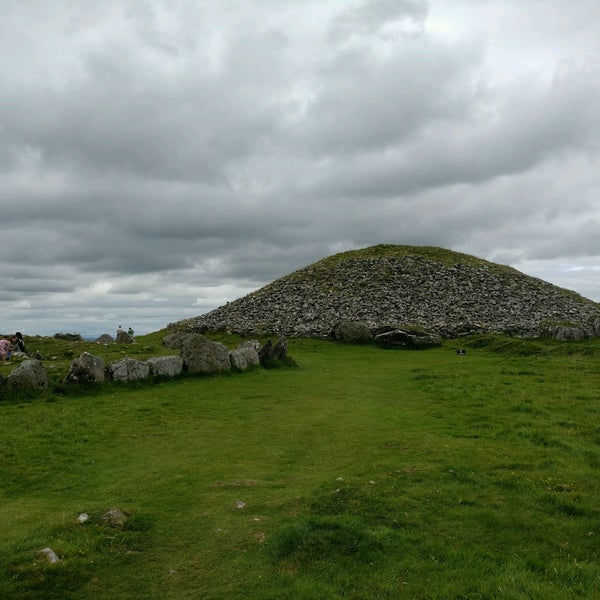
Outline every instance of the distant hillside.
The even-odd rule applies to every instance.
[[[274,281],[260,289],[206,314],[176,323],[170,327],[198,331],[231,331],[251,335],[270,333],[296,337],[327,337],[338,322],[349,320],[365,321],[374,329],[391,325],[418,326],[448,337],[474,332],[501,332],[533,337],[567,328],[587,337],[600,336],[600,305],[573,292],[524,274],[512,268],[483,260],[473,256],[435,247],[379,245],[341,253],[326,258]]]

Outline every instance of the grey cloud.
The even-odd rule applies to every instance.
[[[342,11],[333,21],[331,27],[331,32],[334,40],[347,38],[357,33],[370,35],[378,33],[383,26],[399,21],[408,20],[421,25],[428,13],[428,3],[421,0],[371,0],[364,3],[355,5]]]
[[[600,288],[592,288],[599,211],[597,179],[600,119],[597,29],[593,4],[551,0],[551,9],[537,0],[516,3],[431,0],[328,2],[287,0],[267,8],[261,3],[130,2],[82,3],[64,0],[51,3],[23,1],[6,9],[6,35],[0,37],[3,80],[0,84],[0,195],[6,245],[0,260],[0,306],[7,328],[112,330],[120,321],[150,331],[175,320],[203,312],[332,253],[377,243],[439,245],[551,274],[550,262],[562,265],[549,280],[579,282],[600,299]],[[530,36],[525,24],[533,19],[539,26]],[[567,270],[567,264],[582,264],[585,270]]]

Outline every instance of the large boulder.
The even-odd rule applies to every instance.
[[[335,326],[333,330],[333,335],[336,340],[342,342],[359,344],[370,343],[373,339],[373,335],[369,326],[366,322],[358,321],[342,321]]]
[[[168,355],[170,356],[152,357],[145,361],[146,364],[149,368],[150,374],[154,376],[159,376],[174,377],[182,373],[183,365],[183,360],[181,356],[175,355]]]
[[[243,371],[253,367],[260,366],[260,360],[258,352],[255,348],[248,346],[241,346],[229,352],[231,367],[237,370]]]
[[[47,371],[40,360],[30,359],[23,362],[12,370],[8,376],[6,382],[8,389],[12,391],[23,390],[43,390],[48,388],[48,378]]]
[[[231,367],[228,349],[222,344],[210,340],[201,334],[190,334],[184,341],[181,352],[185,367],[189,373],[204,373],[208,374],[229,371]]]
[[[175,332],[167,335],[162,338],[162,343],[166,348],[177,349],[182,349],[185,340],[191,336],[196,335],[196,334],[188,332]]]
[[[66,383],[102,383],[105,379],[105,365],[103,359],[86,352],[84,352],[71,363],[69,372],[64,381]]]
[[[128,333],[124,331],[119,331],[117,334],[116,339],[116,343],[123,344],[129,344],[136,343],[134,338]]]
[[[114,381],[126,382],[143,380],[148,378],[150,370],[148,365],[144,362],[128,357],[126,357],[120,360],[110,363],[108,370],[109,377]]]
[[[383,348],[414,349],[425,349],[441,346],[441,337],[435,333],[419,330],[395,329],[393,330],[376,335],[374,339],[375,344]]]

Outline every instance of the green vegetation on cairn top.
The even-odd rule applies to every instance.
[[[420,257],[427,260],[437,262],[447,266],[459,263],[477,266],[486,266],[518,273],[515,269],[484,260],[474,256],[438,247],[428,246],[414,246],[382,244],[370,247],[342,252],[323,259],[311,266],[321,266],[330,267],[345,260],[379,258],[385,257],[394,258],[403,258],[407,256]]]
[[[130,600],[238,599],[527,598],[554,599],[599,597],[600,589],[600,341],[565,344],[497,338],[475,338],[461,341],[467,356],[456,356],[457,341],[434,350],[416,353],[337,344],[319,340],[289,340],[289,349],[300,368],[176,380],[139,386],[109,386],[104,393],[40,397],[24,402],[0,402],[0,528],[0,597],[15,600]],[[115,505],[131,514],[123,531],[101,526],[101,514]],[[138,346],[157,351],[161,335],[138,340]],[[62,560],[52,565],[37,551],[50,546]],[[87,524],[76,523],[80,512],[91,515]],[[231,348],[238,340],[220,337]]]

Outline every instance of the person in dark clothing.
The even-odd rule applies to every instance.
[[[26,350],[24,341],[23,336],[21,332],[17,331],[14,337],[13,346],[14,344],[15,350],[24,353],[22,354],[26,354]]]

